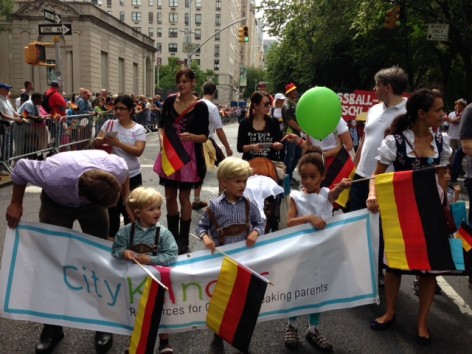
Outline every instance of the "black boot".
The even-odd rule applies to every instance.
[[[167,227],[174,237],[175,240],[178,244],[179,236],[179,216],[178,214],[176,215],[167,215]]]
[[[182,219],[180,219],[180,233],[178,245],[179,247],[179,255],[184,254],[189,252],[189,235],[191,223],[191,220],[185,221]]]
[[[61,326],[51,325],[45,325],[44,324],[39,343],[36,346],[36,353],[44,354],[45,353],[47,354],[52,353],[57,344],[64,338],[64,334]]]

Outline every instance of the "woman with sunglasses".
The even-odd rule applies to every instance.
[[[237,150],[243,153],[242,158],[248,161],[256,157],[264,157],[274,161],[282,161],[280,153],[284,145],[280,141],[283,136],[277,119],[270,117],[271,103],[270,98],[268,94],[260,91],[256,91],[251,95],[249,109],[249,115],[246,119],[242,120],[239,126],[237,142]]]
[[[111,146],[111,153],[122,157],[128,165],[130,181],[130,191],[142,185],[142,180],[141,167],[139,159],[145,149],[146,139],[146,131],[144,127],[133,120],[134,112],[134,102],[132,98],[126,95],[116,97],[114,104],[114,111],[116,119],[109,119],[102,125],[101,129],[93,143],[94,147],[99,148],[104,144]],[[120,226],[120,214],[123,215],[125,225],[130,222],[121,197],[116,206],[108,209],[110,224],[110,236],[114,237]]]
[[[178,93],[167,97],[162,108],[162,116],[159,122],[159,130],[161,145],[161,149],[153,169],[159,176],[159,184],[165,186],[165,192],[167,212],[167,226],[174,236],[179,248],[179,254],[188,253],[189,235],[191,222],[192,208],[190,197],[190,191],[202,185],[206,172],[206,166],[203,153],[203,144],[208,139],[209,129],[209,116],[207,104],[193,95],[196,85],[196,76],[192,69],[184,68],[176,73],[176,82]],[[178,202],[180,202],[180,217],[179,214],[179,207]]]

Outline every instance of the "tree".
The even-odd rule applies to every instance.
[[[420,87],[433,87],[443,89],[450,102],[459,97],[472,97],[472,3],[468,0],[399,0],[395,1],[369,0],[356,1],[346,0],[321,0],[313,1],[291,0],[262,0],[270,35],[281,37],[279,45],[272,47],[267,60],[268,75],[279,89],[286,83],[288,77],[303,90],[315,85],[323,85],[338,90],[370,89],[373,85],[373,75],[381,68],[396,65],[403,67],[409,74],[410,90]],[[426,37],[429,23],[440,23],[449,24],[449,40],[445,42],[428,41]],[[392,30],[384,28],[385,12],[395,5],[400,5],[402,10],[399,26]]]
[[[170,57],[168,61],[168,65],[161,65],[160,70],[159,87],[155,87],[158,89],[163,90],[166,92],[171,92],[176,90],[176,84],[175,80],[177,72],[183,68],[182,64],[178,64],[179,61],[182,61],[177,57]],[[202,71],[196,61],[192,61],[191,68],[195,72],[197,84],[195,88],[201,98],[202,94],[202,90],[201,87],[206,81],[210,80],[218,85],[218,81],[214,71],[210,70]]]

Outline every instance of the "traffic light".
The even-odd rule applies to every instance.
[[[29,43],[25,48],[25,60],[27,64],[36,65],[46,62],[46,53],[45,46],[41,44],[34,42],[33,43]]]
[[[403,14],[403,10],[401,6],[397,6],[385,12],[385,17],[384,28],[391,30],[398,28],[400,25],[400,18],[405,16],[400,16]]]
[[[390,9],[385,12],[385,16],[384,27],[386,29],[392,30],[395,28],[394,15],[395,17],[394,10],[395,9]]]
[[[244,28],[245,27],[239,27],[238,30],[238,39],[239,43],[245,43]]]
[[[249,37],[248,28],[249,27],[245,26],[243,28],[244,41],[245,43],[249,42]]]

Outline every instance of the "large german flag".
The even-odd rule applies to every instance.
[[[322,183],[322,187],[327,187],[332,190],[336,185],[340,183],[343,178],[353,178],[356,168],[351,158],[346,149],[342,147],[335,157],[328,162],[327,161],[326,167],[327,171],[326,176]],[[350,189],[345,189],[340,195],[336,201],[336,204],[345,207],[349,199]]]
[[[435,169],[423,169],[414,171],[406,171],[382,174],[375,177],[376,188],[382,221],[383,235],[385,243],[385,258],[389,267],[404,270],[456,270],[451,254],[447,232],[435,176]]]
[[[148,277],[142,294],[133,332],[131,337],[129,351],[130,354],[153,354],[163,307],[165,290],[160,284]]]
[[[162,146],[162,168],[165,174],[169,176],[180,170],[184,166],[188,163],[191,159],[189,155],[185,149],[179,137],[175,128],[173,127],[171,122],[168,122],[165,126],[164,130]]]
[[[211,299],[207,316],[207,324],[209,328],[226,341],[242,352],[248,352],[249,346],[259,313],[267,285],[267,282],[263,280],[248,269],[242,266],[230,258],[226,256],[223,261],[219,277],[217,281],[213,295]]]

